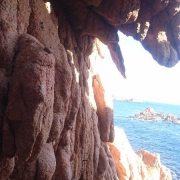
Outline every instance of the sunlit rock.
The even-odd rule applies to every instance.
[[[129,143],[127,138],[123,130],[119,128],[115,127],[115,139],[113,143],[108,143],[111,152],[114,160],[115,162],[118,178],[122,180],[126,180],[130,179],[137,180],[152,180],[150,179],[157,180],[172,180],[171,174],[169,169],[162,165],[161,166],[160,160],[160,156],[157,154],[151,154],[150,152],[143,150],[138,151],[137,154],[134,152],[130,144]]]

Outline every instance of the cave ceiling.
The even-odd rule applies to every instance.
[[[132,36],[136,40],[140,41],[144,48],[151,53],[153,57],[161,66],[172,67],[177,64],[180,58],[180,0],[110,0],[51,0],[51,3],[56,14],[61,14],[58,12],[63,11],[66,15],[68,20],[74,30],[80,35],[90,35],[99,38],[103,43],[107,45],[111,53],[113,60],[121,74],[125,77],[125,72],[124,61],[120,47],[118,43],[119,39],[117,33],[118,30],[128,36]]]

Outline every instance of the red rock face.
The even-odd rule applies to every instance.
[[[95,59],[104,58],[99,45],[95,39],[96,37],[109,48],[112,58],[120,72],[125,78],[124,60],[118,42],[117,30],[119,29],[141,41],[145,48],[149,50],[160,64],[170,67],[177,63],[179,56],[179,15],[178,2],[174,0],[170,1],[163,1],[157,0],[152,3],[147,0],[140,1],[136,0],[121,1],[93,0],[89,1],[73,0],[63,1],[51,0],[52,8],[50,14],[46,8],[43,0],[0,0],[0,7],[0,179],[5,180],[56,180],[60,179],[65,180],[77,179],[82,180],[116,180],[117,176],[114,161],[105,142],[114,140],[113,112],[112,107],[106,97],[106,92],[98,74],[93,72]]]
[[[97,106],[97,112],[99,120],[99,130],[101,139],[105,142],[113,142],[114,138],[114,134],[113,117],[113,111],[111,105],[108,101],[107,96],[106,98],[106,93],[100,79],[99,75],[95,75],[93,79],[93,86],[95,99]]]

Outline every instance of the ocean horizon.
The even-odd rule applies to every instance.
[[[142,103],[136,102],[121,101],[115,100],[114,103],[114,125],[120,128],[123,128],[132,147],[135,152],[139,151],[140,149],[144,149],[152,153],[156,153],[160,155],[161,164],[165,165],[165,166],[171,170],[172,178],[174,180],[180,180],[180,174],[179,170],[180,166],[180,124],[171,122],[161,121],[149,121],[137,119],[132,117],[136,114],[138,114],[143,111],[148,107],[153,108],[156,113],[163,113],[166,117],[168,114],[172,114],[180,118],[180,105],[151,102],[146,101]]]

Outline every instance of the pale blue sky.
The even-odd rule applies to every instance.
[[[134,94],[131,95],[138,96],[136,97],[145,100],[159,102],[173,103],[180,104],[180,86],[179,82],[180,76],[180,62],[175,67],[171,68],[167,68],[159,65],[152,57],[149,52],[145,50],[142,46],[140,42],[136,41],[131,37],[128,37],[120,33],[120,44],[123,54],[125,61],[126,70],[127,78],[127,83],[131,88],[135,90]]]
[[[126,69],[126,73],[127,79],[124,79],[120,74],[115,68],[115,66],[110,64],[109,60],[105,59],[108,71],[109,72],[106,78],[110,87],[112,91],[116,96],[128,98],[134,98],[145,101],[149,101],[167,103],[176,104],[180,104],[180,86],[179,82],[180,76],[180,62],[175,67],[171,68],[167,68],[159,65],[152,57],[142,46],[139,41],[135,41],[132,37],[128,37],[119,32],[120,41],[119,45],[120,44],[123,55]],[[105,70],[104,74],[107,74],[107,70]]]

